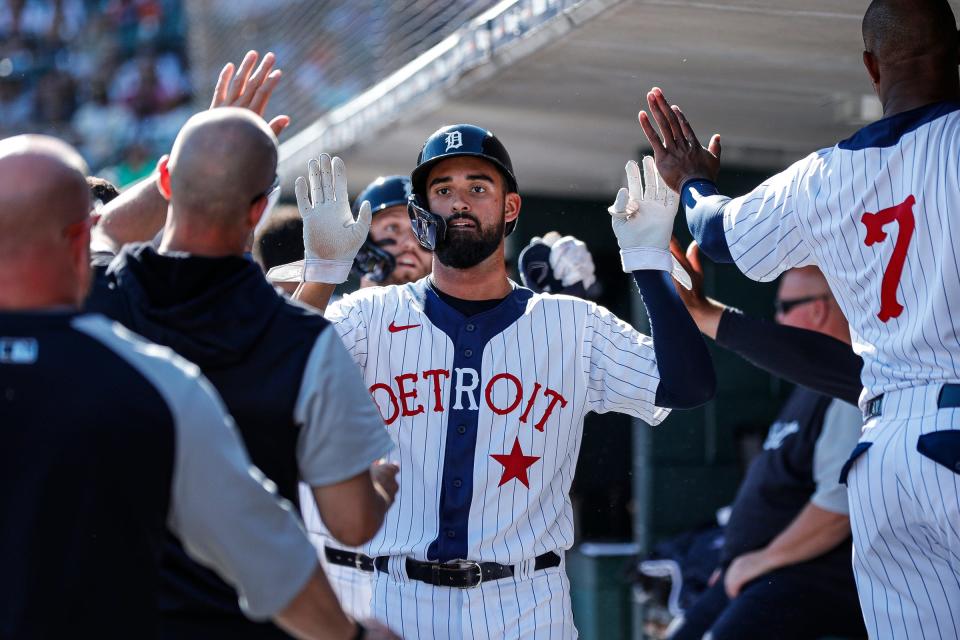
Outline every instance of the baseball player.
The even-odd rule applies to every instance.
[[[644,112],[639,123],[653,147],[657,165],[667,184],[680,190],[689,225],[703,251],[715,261],[733,262],[752,279],[768,281],[790,267],[817,264],[826,276],[850,325],[854,348],[864,359],[860,402],[866,421],[861,441],[843,469],[849,492],[858,591],[870,636],[888,638],[960,638],[960,431],[956,430],[960,400],[960,314],[960,273],[954,228],[959,226],[954,212],[960,202],[960,84],[957,72],[960,45],[953,11],[945,0],[874,0],[863,17],[864,63],[886,116],[834,146],[809,155],[739,199],[720,196],[714,182],[719,166],[719,137],[703,149],[679,107],[669,105],[658,87],[647,95],[659,135]]]
[[[669,241],[675,195],[661,184],[648,158],[645,189],[636,162],[628,163],[629,189],[622,189],[610,210],[626,272],[632,272],[650,313],[654,342],[594,303],[570,297],[536,294],[509,281],[504,268],[504,239],[514,228],[522,205],[510,157],[501,142],[488,130],[463,124],[441,128],[426,140],[413,173],[409,212],[420,245],[434,253],[432,275],[411,284],[363,289],[331,305],[326,312],[361,370],[396,446],[390,456],[401,468],[400,492],[378,535],[364,547],[363,561],[374,573],[373,614],[408,637],[575,638],[563,555],[573,542],[572,511],[568,496],[586,411],[621,411],[657,425],[673,407],[697,406],[711,397],[716,382],[704,343],[670,283]],[[363,240],[342,231],[352,218],[347,202],[343,162],[325,155],[309,163],[309,183],[300,177],[295,187],[305,226],[306,266],[298,297],[323,306],[335,283],[347,278],[351,258]],[[668,354],[667,343],[685,346]]]
[[[406,206],[412,188],[410,178],[403,176],[381,176],[369,184],[356,198],[354,208],[356,212],[364,201],[370,202],[373,215],[368,238],[354,260],[354,272],[362,276],[361,287],[383,284],[403,284],[418,280],[430,273],[432,256],[420,246],[411,232]]]
[[[406,204],[412,189],[410,178],[403,176],[377,177],[355,198],[353,210],[357,212],[364,201],[369,202],[373,216],[369,235],[354,261],[352,274],[361,273],[361,287],[412,282],[430,274],[432,256],[419,243],[411,230]],[[548,290],[583,297],[588,290],[594,293],[597,289],[593,260],[585,244],[571,236],[561,237],[557,232],[548,232],[543,238],[535,237],[520,255],[518,262],[524,284],[535,291]],[[321,564],[345,610],[353,617],[360,619],[369,617],[372,592],[373,564],[363,554],[361,548],[347,548],[331,537],[317,511],[307,488],[301,485],[301,508],[308,533],[320,552]],[[300,281],[300,269],[286,269]],[[377,258],[378,252],[386,257]]]

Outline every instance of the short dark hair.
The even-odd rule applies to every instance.
[[[302,219],[296,206],[290,205],[279,205],[271,213],[269,219],[257,233],[253,245],[253,253],[254,259],[265,272],[274,267],[304,259],[303,228]]]
[[[862,24],[863,39],[865,48],[886,62],[898,62],[922,55],[956,55],[958,40],[956,20],[948,0],[873,0],[865,12]]]
[[[86,181],[90,191],[91,199],[94,203],[98,201],[104,205],[108,203],[121,194],[116,186],[105,179],[94,176],[87,176]]]

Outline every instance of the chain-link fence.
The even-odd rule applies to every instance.
[[[220,68],[227,61],[239,62],[247,50],[274,51],[285,76],[271,104],[270,114],[286,113],[294,117],[288,135],[302,129],[333,108],[344,103],[438,43],[472,18],[496,4],[494,0],[278,0],[188,0],[190,53],[197,98],[200,102],[209,99]]]

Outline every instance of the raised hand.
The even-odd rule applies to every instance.
[[[612,225],[620,247],[625,250],[643,247],[666,250],[669,246],[678,200],[677,194],[669,189],[656,171],[653,158],[645,156],[643,160],[645,186],[641,181],[639,164],[635,161],[629,161],[625,166],[628,188],[620,188],[614,203],[608,210],[612,217]]]
[[[236,71],[233,63],[227,63],[220,72],[210,106],[211,109],[226,106],[231,106],[249,109],[263,117],[271,96],[282,75],[281,69],[273,69],[275,62],[275,55],[271,52],[267,52],[254,72],[259,55],[256,51],[251,50],[244,57],[239,67]],[[268,122],[275,135],[279,136],[280,132],[291,123],[288,115],[279,115]]]
[[[349,274],[353,260],[368,234],[372,216],[369,202],[363,201],[355,221],[351,210],[348,195],[345,167],[341,158],[320,154],[319,160],[311,159],[308,164],[309,194],[307,180],[299,176],[295,183],[295,192],[298,208],[304,223],[304,238],[305,254],[304,281],[337,284],[345,281]]]
[[[678,282],[689,288],[690,284],[689,276],[672,257],[668,250],[678,203],[678,195],[667,186],[657,172],[653,158],[646,155],[643,159],[644,179],[641,183],[639,164],[635,161],[629,161],[625,166],[628,187],[620,189],[613,204],[607,209],[612,218],[612,226],[621,250],[622,263],[625,272],[652,269],[669,271]]]
[[[642,111],[638,114],[640,125],[653,150],[656,167],[668,187],[677,192],[687,179],[702,178],[715,181],[719,171],[721,147],[719,134],[713,135],[707,147],[702,146],[684,114],[678,106],[668,104],[660,88],[654,87],[647,95],[649,110],[659,129],[658,133],[646,112]]]

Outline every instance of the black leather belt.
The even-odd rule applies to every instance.
[[[448,563],[424,562],[406,558],[406,571],[409,578],[433,585],[465,589],[476,587],[485,582],[511,577],[515,575],[515,566],[489,562],[478,562],[467,560],[455,560]],[[556,552],[548,552],[535,558],[534,571],[560,566],[561,557]],[[381,556],[374,559],[374,565],[379,572],[388,573],[389,556]]]
[[[374,570],[374,559],[363,554],[348,551],[325,546],[323,551],[328,562],[332,564],[354,568],[363,571],[372,573]]]
[[[944,384],[942,387],[938,396],[938,408],[955,408],[960,407],[960,384]],[[865,421],[882,415],[884,393],[868,401],[864,413]]]

